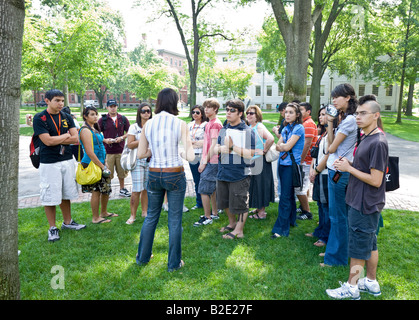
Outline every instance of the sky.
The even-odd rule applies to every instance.
[[[131,50],[137,46],[144,32],[147,37],[147,44],[156,49],[164,49],[178,53],[184,54],[183,48],[179,34],[174,23],[171,19],[161,18],[157,21],[153,22],[147,22],[148,18],[153,12],[138,8],[132,8],[133,0],[107,0],[112,8],[120,11],[124,18],[125,22],[125,31],[128,50]],[[224,26],[229,29],[234,29],[248,27],[253,33],[260,30],[265,16],[273,11],[265,1],[258,1],[258,3],[242,9],[237,9],[229,8],[224,5],[221,5],[214,9],[208,10],[208,8],[204,9],[207,14],[212,13],[213,17],[210,17],[213,21]],[[182,0],[187,4],[191,0]],[[157,45],[160,38],[162,45]]]

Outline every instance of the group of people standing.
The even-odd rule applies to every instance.
[[[86,167],[91,160],[105,171],[109,166],[107,146],[123,145],[125,137],[128,148],[137,150],[137,164],[132,173],[131,215],[126,224],[134,223],[140,200],[144,217],[136,259],[138,265],[147,264],[151,258],[155,231],[165,199],[168,205],[169,245],[168,270],[173,271],[183,266],[181,243],[183,205],[186,189],[186,182],[183,160],[188,160],[195,186],[196,200],[195,208],[203,208],[204,213],[194,225],[198,227],[212,224],[222,209],[227,214],[228,224],[220,229],[224,239],[243,238],[246,219],[266,219],[266,208],[276,200],[272,164],[265,159],[274,143],[274,135],[262,124],[262,112],[258,106],[253,105],[246,108],[241,100],[235,99],[226,102],[226,120],[222,124],[217,116],[220,105],[216,99],[206,99],[202,105],[194,106],[191,111],[192,121],[188,124],[177,117],[179,97],[173,89],[165,88],[158,95],[153,117],[150,104],[144,103],[138,108],[136,122],[131,125],[118,114],[115,119],[107,120],[116,132],[113,136],[102,134],[97,109],[88,106],[83,113],[84,124],[77,133],[73,120],[60,112],[63,104],[59,91],[47,92],[45,98],[48,108],[34,117],[34,132],[41,140],[41,197],[51,228],[55,227],[55,206],[60,205],[63,210],[64,221],[62,226],[78,230],[86,226],[75,223],[71,218],[70,200],[77,198],[77,188],[74,178],[74,167],[61,169],[71,158],[67,145],[80,142],[84,152],[82,162]],[[380,213],[384,206],[385,196],[384,176],[388,155],[388,146],[380,124],[380,107],[374,96],[365,96],[358,101],[351,85],[342,83],[332,91],[333,104],[337,113],[329,112],[328,107],[321,107],[317,126],[311,118],[311,106],[307,103],[292,102],[283,104],[283,122],[272,131],[279,139],[275,148],[279,152],[278,167],[278,216],[272,230],[271,239],[289,236],[290,225],[295,227],[297,220],[312,219],[308,203],[309,184],[313,182],[313,198],[318,204],[319,226],[306,236],[319,238],[313,245],[326,247],[323,266],[347,265],[350,256],[351,266],[367,264],[367,277],[358,282],[352,270],[348,281],[341,288],[326,291],[333,298],[359,298],[359,290],[380,294],[375,275],[378,259],[376,235]],[[97,184],[82,187],[82,192],[92,192],[93,223],[104,223],[117,214],[107,212],[111,175],[104,175]],[[292,183],[292,161],[303,164],[305,174],[304,185],[296,190]],[[48,192],[52,180],[64,181],[61,192]],[[60,164],[53,173],[48,166],[52,157],[54,165]],[[296,196],[300,203],[300,213],[297,217]],[[118,127],[126,128],[126,133],[118,134]],[[52,193],[57,200],[49,199]],[[249,207],[256,209],[249,213]]]

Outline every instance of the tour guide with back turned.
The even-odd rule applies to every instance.
[[[108,100],[107,106],[108,113],[103,115],[98,121],[98,125],[104,136],[105,140],[106,158],[111,174],[111,180],[114,176],[115,168],[119,180],[120,188],[120,196],[130,197],[130,194],[124,185],[124,180],[129,172],[123,169],[120,162],[125,143],[130,124],[127,118],[117,112],[117,104],[115,100]]]

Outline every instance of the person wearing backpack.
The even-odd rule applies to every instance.
[[[56,226],[56,206],[59,205],[62,212],[63,218],[62,229],[80,230],[87,226],[79,224],[72,219],[71,210],[71,200],[78,199],[78,190],[75,178],[75,163],[72,158],[72,153],[70,145],[78,142],[78,137],[74,122],[71,116],[61,111],[64,105],[64,95],[60,90],[53,89],[46,92],[45,97],[47,108],[34,116],[33,121],[34,137],[39,137],[40,157],[39,173],[40,175],[40,195],[41,203],[44,207],[48,222],[50,226],[48,233],[48,240],[52,242],[60,239],[59,230]]]
[[[130,125],[129,120],[124,116],[117,112],[117,104],[115,100],[107,100],[107,107],[108,113],[103,115],[98,121],[98,124],[105,138],[106,159],[111,173],[111,179],[113,179],[115,170],[117,174],[120,186],[120,191],[119,195],[125,197],[130,197],[131,195],[124,185],[124,181],[129,172],[123,169],[120,162],[125,143]]]

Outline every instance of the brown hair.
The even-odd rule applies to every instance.
[[[256,114],[255,113],[257,122],[262,122],[262,112],[260,108],[256,105],[253,105],[249,106],[246,110],[246,114],[250,109],[254,109]]]
[[[220,105],[218,101],[219,100],[217,100],[213,98],[207,98],[203,103],[203,107],[206,108],[206,107],[215,109],[215,111],[217,114],[220,107]]]
[[[294,102],[292,102],[287,104],[286,108],[289,107],[293,108],[297,116],[295,122],[293,123],[298,124],[302,124],[302,114],[299,108],[299,104]],[[288,125],[288,124],[284,119],[284,125]]]

